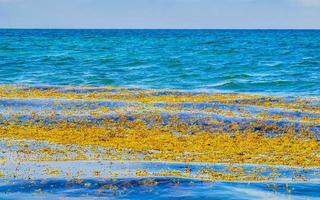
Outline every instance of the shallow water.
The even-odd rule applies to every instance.
[[[87,161],[74,161],[72,162],[61,162],[23,163],[19,164],[9,163],[2,167],[6,172],[10,174],[6,180],[0,179],[0,189],[1,197],[5,199],[19,199],[23,196],[24,199],[53,199],[62,198],[71,199],[75,198],[88,199],[98,198],[101,199],[203,199],[319,199],[318,193],[320,186],[319,181],[319,169],[315,168],[307,171],[299,168],[293,168],[279,167],[278,172],[283,174],[282,178],[278,178],[271,182],[231,182],[225,181],[209,182],[196,179],[173,177],[136,177],[133,170],[139,169],[141,170],[145,169],[151,172],[158,172],[162,170],[182,170],[187,167],[191,169],[195,173],[204,167],[222,171],[225,165],[217,164],[215,165],[191,163],[187,164],[181,163],[149,162],[109,162]],[[300,173],[309,178],[308,181],[303,181],[293,182],[291,176],[296,173]],[[49,169],[51,168],[61,170],[61,174],[55,176],[43,174],[43,169]],[[247,168],[259,167],[259,165],[241,165]],[[95,169],[101,172],[98,177],[93,176]],[[31,180],[26,177],[38,177]],[[112,176],[117,171],[117,177]],[[14,169],[18,166],[19,170]],[[79,171],[82,171],[79,177]]]
[[[319,137],[319,98],[298,98],[305,95],[320,96],[320,31],[283,31],[169,30],[1,30],[0,31],[0,84],[29,84],[35,87],[6,85],[1,88],[0,111],[2,123],[17,119],[21,123],[25,121],[35,123],[42,119],[46,125],[63,121],[69,123],[80,123],[84,118],[94,125],[106,118],[118,118],[114,114],[114,110],[133,120],[141,118],[149,124],[148,118],[140,113],[151,114],[159,109],[164,127],[167,123],[167,119],[175,115],[179,116],[176,122],[192,122],[201,125],[208,117],[223,123],[213,127],[228,132],[229,124],[240,124],[239,128],[248,128],[252,122],[263,122],[264,127],[272,123],[275,127],[265,130],[271,139],[288,126],[295,127],[298,133],[305,125]],[[14,139],[7,141],[0,139],[0,199],[57,199],[61,197],[68,199],[253,199],[319,199],[319,169],[297,169],[287,166],[275,166],[280,174],[275,180],[267,182],[263,181],[231,182],[222,181],[208,182],[200,178],[184,178],[180,176],[155,176],[157,171],[176,170],[183,172],[188,168],[193,176],[208,164],[152,162],[113,162],[112,166],[107,159],[103,161],[92,161],[56,162],[68,158],[75,159],[74,151],[66,152],[71,148],[45,141],[18,141]],[[229,93],[224,99],[209,98],[184,100],[181,95],[195,97],[203,91],[212,91],[279,94],[287,97],[267,96],[248,97],[242,94],[232,99]],[[95,153],[75,145],[71,147],[85,152],[88,159],[95,159],[109,152],[96,147]],[[56,154],[49,156],[51,162],[25,162],[27,161],[41,159],[43,146]],[[75,85],[122,86],[126,88],[84,87],[52,87],[52,85]],[[161,89],[172,89],[193,90],[189,93],[171,90],[126,90],[131,87]],[[149,170],[150,176],[135,177],[137,170]],[[46,174],[46,168],[58,169],[62,172],[58,174]],[[208,166],[216,171],[225,171],[221,164]],[[172,95],[176,97],[164,102],[160,99]],[[267,171],[262,176],[270,177],[272,171]],[[75,178],[81,178],[82,182],[74,182]],[[93,175],[99,169],[99,177]],[[249,164],[243,168],[253,168]],[[205,97],[213,94],[203,93]]]
[[[187,92],[171,90],[147,90],[109,87],[33,86],[1,85],[0,90],[1,137],[0,142],[0,199],[58,199],[63,197],[67,199],[228,199],[319,199],[320,175],[318,154],[319,130],[319,97],[285,97],[223,93]],[[163,135],[172,136],[181,136],[184,142],[174,142],[167,152],[162,154],[160,148],[154,149],[154,142],[149,147],[151,151],[123,152],[112,148],[111,143],[100,143],[109,140],[98,139],[92,144],[85,142],[97,138],[96,129],[111,126],[118,127],[126,127],[122,131],[129,129],[135,133],[135,137],[131,137],[130,143],[136,142],[136,146],[147,145],[150,140],[142,140],[138,134],[150,129],[149,134],[154,134],[157,129],[167,127],[170,131],[153,135],[151,140]],[[228,152],[230,148],[221,146],[217,149],[209,150],[202,149],[203,143],[197,143],[195,130],[205,130],[210,133],[220,129],[220,134],[232,134],[237,131],[253,131],[264,133],[266,137],[245,143],[245,149],[238,144],[245,139],[245,134],[238,140],[226,140],[220,141],[224,145],[232,142],[232,146],[238,146],[243,159],[248,155],[247,163],[260,163],[260,165],[248,164],[240,160],[230,161],[233,156],[218,155],[219,161],[212,163],[216,150]],[[305,130],[316,135],[311,141],[306,135],[307,146],[298,146],[292,150],[292,146],[298,142],[293,137],[291,141],[283,140],[279,143],[262,143],[266,139],[270,141],[288,132],[294,131],[298,135]],[[170,162],[165,162],[161,159],[172,154],[172,150],[181,148],[186,143],[192,144]],[[108,135],[109,139],[121,140],[116,146],[121,144],[130,136],[129,132],[117,132],[116,136]],[[84,132],[71,132],[76,129],[59,129],[59,123],[67,126],[83,124]],[[246,149],[252,145],[255,149],[272,148],[271,153],[265,155],[264,150],[252,155]],[[186,159],[191,158],[197,159],[204,154],[213,158],[195,162],[178,161],[182,158]],[[134,121],[145,122],[147,129],[137,123],[137,127],[129,124]],[[37,129],[37,125],[51,128],[52,132],[45,132],[41,129]],[[285,141],[285,154],[290,156],[283,156],[281,147]],[[155,153],[161,153],[152,160],[147,159]],[[105,136],[112,128],[99,133]],[[303,164],[313,167],[300,168],[293,165],[305,166]],[[113,119],[116,124],[108,123],[107,119]],[[209,143],[219,145],[219,139],[215,141]],[[164,146],[174,140],[162,142]],[[121,121],[120,115],[128,120]],[[210,118],[220,123],[210,122]],[[269,160],[274,165],[266,165]],[[187,129],[192,126],[200,129]],[[195,152],[184,155],[190,150]],[[252,161],[255,156],[260,159]],[[75,140],[80,137],[80,143]],[[186,129],[179,129],[185,125]],[[132,159],[137,161],[123,161]]]
[[[55,179],[30,181],[16,181],[15,184],[7,186],[0,186],[0,193],[9,189],[11,190],[4,195],[4,199],[21,199],[22,195],[24,199],[57,199],[62,198],[71,199],[75,199],[79,198],[84,199],[164,199],[227,199],[225,200],[240,199],[246,200],[253,199],[290,199],[294,200],[303,199],[319,199],[318,194],[318,190],[320,187],[319,183],[297,183],[289,185],[294,189],[293,192],[288,192],[284,183],[277,184],[256,183],[226,183],[222,182],[208,183],[202,181],[174,178],[157,178],[152,180],[157,182],[157,186],[147,186],[140,183],[147,179],[121,179],[115,180],[116,184],[114,182],[91,179],[83,180],[88,183],[94,186],[86,187],[64,179],[56,180]],[[110,183],[117,187],[117,191],[108,190],[98,191],[102,186]],[[274,184],[277,185],[277,191],[273,190]],[[41,189],[40,194],[34,191]]]
[[[50,85],[71,84],[76,85],[83,84],[123,86],[153,88],[196,89],[243,92],[292,94],[303,95],[319,95],[320,72],[320,31],[300,31],[286,30],[280,31],[236,30],[230,31],[220,30],[65,30],[0,30],[0,84],[46,84]]]

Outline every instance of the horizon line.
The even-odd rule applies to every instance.
[[[61,27],[61,28],[39,27],[0,27],[0,30],[320,30],[320,28],[86,28],[82,27],[76,28],[65,28]]]

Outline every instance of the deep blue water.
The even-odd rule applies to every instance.
[[[0,34],[0,84],[36,84],[59,85],[106,85],[130,87],[184,89],[189,90],[200,89],[218,91],[226,91],[283,94],[312,95],[320,95],[320,31],[310,30],[208,30],[9,30],[1,29]]]

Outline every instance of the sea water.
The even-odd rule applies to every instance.
[[[250,93],[263,93],[272,95],[301,96],[320,96],[320,31],[310,30],[17,30],[0,29],[0,84],[24,84],[43,88],[47,85],[74,85],[114,86],[154,89],[173,89],[199,91]],[[18,165],[9,163],[1,165],[0,171],[13,173],[11,182],[0,176],[0,199],[56,199],[60,197],[72,198],[129,199],[319,199],[319,182],[318,173],[311,174],[315,177],[304,182],[293,182],[289,174],[285,179],[272,182],[229,182],[223,181],[211,182],[175,177],[156,177],[157,185],[147,187],[141,183],[142,177],[129,177],[114,179],[99,179],[88,176],[84,181],[90,183],[90,187],[77,184],[65,177],[54,178],[43,176],[41,168],[42,162],[37,163],[23,163]],[[14,111],[20,108],[20,104],[39,107],[39,100],[31,98],[25,100],[5,99],[1,101],[1,108],[7,108],[10,103]],[[83,170],[90,169],[90,160],[84,163],[73,163],[67,162],[59,163],[51,162],[50,165],[57,165],[62,168]],[[31,172],[40,172],[31,179],[17,176],[17,170],[23,173],[25,168]],[[106,184],[112,184],[118,187],[116,192],[109,190],[99,193],[99,187]],[[161,163],[159,169],[181,169],[174,163]],[[6,148],[1,145],[1,157],[6,158]],[[145,170],[155,166],[154,163],[146,163]],[[8,114],[1,110],[0,114]],[[317,116],[319,113],[309,113]],[[92,165],[100,164],[94,161]],[[180,164],[188,166],[191,164]]]
[[[243,92],[303,95],[320,95],[320,31],[312,30],[13,30],[1,29],[0,34],[0,84],[90,85],[107,85],[128,87],[151,88],[157,89],[162,88],[174,89]]]

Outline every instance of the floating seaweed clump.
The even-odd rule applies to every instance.
[[[86,161],[107,161],[184,163],[185,169],[168,169],[164,165],[153,171],[150,167],[133,169],[125,175],[140,177],[175,177],[209,181],[271,181],[286,177],[296,181],[308,180],[300,172],[295,175],[293,168],[300,167],[307,169],[320,167],[320,143],[319,139],[320,123],[320,100],[316,97],[285,97],[231,93],[206,93],[166,90],[148,90],[102,87],[44,87],[1,85],[0,90],[0,107],[1,165],[5,167],[13,163],[39,163],[67,161],[73,162]],[[47,168],[41,165],[41,172],[49,177],[69,176],[81,178],[81,170],[72,176],[60,168]],[[222,163],[227,166],[223,168],[201,167],[187,167],[196,163],[211,165]],[[91,177],[103,177],[106,173],[98,167],[91,173]],[[290,175],[278,169],[279,165],[284,165],[291,169]],[[115,184],[97,189],[102,192],[106,189],[115,190]],[[158,184],[156,180],[147,179],[145,184],[154,186]],[[13,177],[8,173],[8,169],[0,172],[0,177]],[[107,177],[115,177],[118,172],[113,170]],[[16,177],[22,176],[33,173],[24,171]],[[248,167],[248,164],[262,166],[256,168]],[[88,181],[86,187],[92,187]]]

